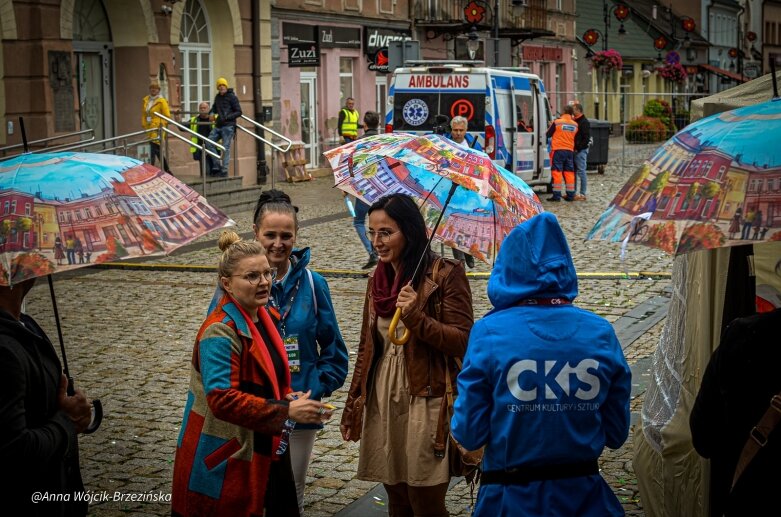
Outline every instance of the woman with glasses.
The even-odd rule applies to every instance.
[[[471,291],[461,261],[443,259],[428,248],[426,226],[416,204],[408,195],[392,194],[377,201],[369,209],[369,229],[367,233],[378,255],[379,263],[370,278],[365,300],[363,322],[357,360],[341,423],[342,437],[350,441],[361,440],[358,479],[383,483],[389,497],[389,516],[446,516],[445,498],[450,478],[447,450],[446,377],[454,367],[454,358],[463,358],[473,319]],[[389,329],[396,308],[401,308],[401,320],[396,329],[397,338],[407,329],[412,337],[401,347],[390,342]],[[418,276],[411,278],[419,261],[423,261]]]
[[[277,269],[277,277],[272,286],[269,299],[269,309],[277,323],[277,328],[284,341],[294,390],[299,391],[311,390],[311,399],[318,400],[328,397],[344,384],[348,369],[348,353],[337,322],[327,282],[321,275],[308,269],[310,258],[310,248],[294,249],[298,230],[297,208],[293,206],[290,197],[281,190],[266,190],[260,196],[255,210],[253,229],[256,239],[265,249],[270,265]],[[312,425],[296,425],[290,435],[290,453],[296,486],[299,509],[303,513],[303,498],[307,472],[317,432],[323,427],[319,422]]]
[[[242,241],[235,232],[224,232],[218,243],[223,253],[218,267],[219,281],[224,294],[198,331],[193,353],[190,386],[175,456],[172,496],[172,515],[224,515],[239,516],[262,515],[299,515],[289,455],[280,447],[283,429],[287,421],[309,424],[321,424],[333,414],[320,402],[310,398],[310,393],[292,392],[284,345],[266,308],[275,272],[259,242]]]

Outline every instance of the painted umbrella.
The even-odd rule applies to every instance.
[[[232,220],[211,205],[199,194],[173,176],[132,158],[103,154],[63,152],[57,153],[25,154],[0,162],[0,285],[12,285],[27,279],[114,260],[166,254],[213,230],[235,224]]]
[[[391,133],[364,138],[324,153],[335,172],[335,186],[371,204],[387,194],[402,193],[411,196],[418,204],[430,233],[429,242],[434,238],[490,264],[494,262],[503,240],[518,224],[543,211],[541,204],[531,188],[513,174],[494,164],[485,153],[468,148],[462,148],[446,138],[436,135],[417,136],[403,133]],[[390,326],[391,343],[402,346],[409,338],[408,328],[400,339],[395,336],[395,329],[400,317],[400,310],[396,310]],[[422,258],[411,278],[416,278]]]
[[[634,242],[658,248],[675,255],[697,250],[781,240],[781,148],[778,144],[778,136],[781,132],[781,99],[774,100],[714,115],[691,124],[659,148],[624,185],[591,230],[587,238],[625,243]]]
[[[503,240],[518,224],[543,211],[542,205],[532,189],[519,178],[496,164],[483,152],[459,146],[446,138],[436,135],[419,136],[402,133],[390,133],[364,138],[328,151],[325,155],[334,171],[336,187],[371,204],[383,196],[394,193],[408,194],[418,202],[429,230],[436,239],[451,247],[461,250],[489,264],[493,263]]]
[[[64,152],[60,153],[23,154],[0,162],[0,285],[10,286],[41,276],[47,276],[52,300],[64,371],[68,379],[68,393],[73,396],[75,389],[68,365],[51,274],[104,262],[143,256],[166,254],[206,233],[235,223],[198,194],[173,176],[135,159],[114,155]],[[100,400],[92,400],[93,420],[85,432],[94,432],[100,425],[103,414]]]

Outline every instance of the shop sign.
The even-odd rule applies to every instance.
[[[377,49],[371,59],[368,68],[371,72],[372,71],[383,73],[389,73],[388,47],[384,47]]]
[[[561,62],[563,58],[563,52],[562,48],[556,47],[526,46],[522,46],[523,54],[523,61],[538,61]]]
[[[367,56],[372,58],[379,49],[388,47],[389,42],[394,41],[403,41],[412,39],[410,30],[403,29],[397,30],[375,27],[364,27],[364,51]]]
[[[360,28],[332,27],[331,26],[318,26],[318,33],[319,43],[321,48],[352,48],[361,49],[361,33]]]
[[[282,31],[284,44],[295,43],[317,43],[317,26],[313,25],[307,25],[291,23],[283,23]]]
[[[294,43],[288,43],[288,67],[297,67],[320,66],[320,52],[316,43],[307,42],[301,43]]]
[[[743,67],[743,73],[747,78],[753,79],[759,76],[760,71],[758,62],[746,62]]]

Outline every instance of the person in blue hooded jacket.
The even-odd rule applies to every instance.
[[[495,309],[473,325],[462,370],[457,379],[458,392],[450,432],[460,444],[471,451],[485,446],[480,489],[474,516],[514,515],[523,516],[587,516],[625,515],[621,505],[599,473],[597,461],[605,446],[618,449],[628,437],[631,374],[617,338],[609,322],[572,304],[578,292],[576,273],[567,242],[554,214],[542,213],[517,226],[504,241],[488,284],[488,295]]]
[[[287,360],[291,374],[291,385],[294,392],[304,392],[311,390],[310,398],[317,401],[326,398],[345,383],[348,367],[348,353],[338,325],[327,281],[319,274],[307,269],[310,258],[310,248],[294,249],[298,229],[297,210],[286,193],[278,190],[268,190],[261,193],[253,216],[255,237],[265,249],[270,266],[276,270],[269,300],[269,311],[274,319],[287,351]],[[323,425],[297,424],[290,434],[289,440],[290,454],[300,513],[303,513],[303,495],[306,482],[306,475],[317,432]],[[210,313],[215,304],[213,299]]]

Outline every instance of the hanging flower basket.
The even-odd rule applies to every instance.
[[[681,83],[685,81],[688,75],[685,68],[679,63],[668,63],[658,69],[659,75],[663,78],[672,82]]]
[[[608,49],[610,50],[596,52],[591,58],[591,63],[592,67],[601,71],[607,73],[613,70],[620,70],[623,66],[623,61],[619,52],[613,49]]]

